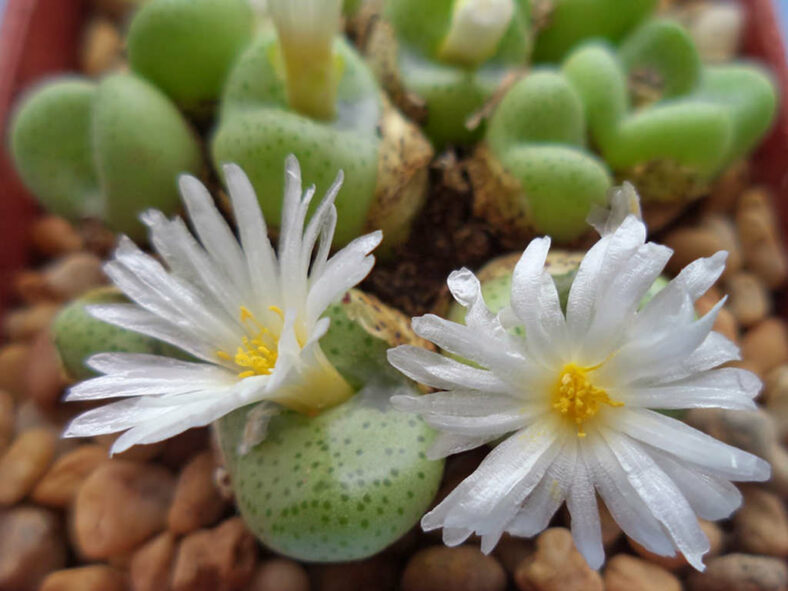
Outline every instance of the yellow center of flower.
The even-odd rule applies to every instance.
[[[242,336],[242,344],[238,347],[234,356],[222,351],[217,351],[217,356],[226,361],[231,361],[241,368],[245,368],[238,374],[239,378],[245,378],[257,375],[270,375],[275,367],[278,357],[278,340],[245,306],[240,307],[240,317],[243,324],[254,336]],[[279,315],[283,316],[281,309],[272,305],[269,309]]]
[[[579,437],[587,436],[583,429],[583,423],[598,414],[601,404],[606,404],[612,407],[619,407],[625,404],[611,399],[606,391],[593,385],[588,375],[597,367],[585,368],[572,363],[564,366],[553,389],[552,396],[552,407],[577,426],[577,433]]]

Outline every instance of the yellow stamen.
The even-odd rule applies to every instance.
[[[238,347],[234,356],[220,350],[215,355],[225,361],[232,361],[238,366],[245,369],[238,374],[239,378],[245,378],[257,375],[270,375],[278,358],[278,345],[276,337],[261,323],[257,320],[253,313],[244,306],[240,306],[240,321],[256,335],[250,338],[246,336],[242,338],[242,345]]]
[[[577,426],[577,433],[579,437],[585,437],[586,433],[583,429],[583,423],[598,414],[601,404],[606,404],[612,407],[621,407],[625,404],[611,399],[605,390],[595,387],[587,375],[598,367],[583,368],[573,363],[565,365],[553,389],[552,398],[552,407]]]

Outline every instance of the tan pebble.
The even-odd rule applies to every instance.
[[[143,464],[113,458],[98,466],[79,488],[74,504],[73,515],[73,529],[76,545],[82,555],[92,559],[100,559],[127,553],[151,536],[165,528],[166,515],[174,487],[174,479],[167,470],[152,464]]]
[[[753,189],[745,193],[741,198],[736,211],[736,222],[745,266],[759,276],[767,286],[773,289],[782,285],[788,275],[788,262],[777,225],[777,219],[768,193],[759,189]]]
[[[19,398],[25,394],[26,369],[30,354],[31,348],[30,344],[20,343],[11,343],[0,348],[0,390],[4,390]]]
[[[318,568],[313,571],[314,588],[317,591],[344,591],[350,589],[355,589],[361,591],[394,591],[397,587],[397,579],[398,571],[396,562],[387,555],[380,555],[365,560],[349,563],[329,564]],[[403,585],[402,591],[408,591]]]
[[[45,473],[54,457],[56,439],[52,432],[43,428],[38,428],[21,433],[0,460],[0,505],[12,505],[20,501],[26,496]]]
[[[604,582],[606,591],[681,591],[682,587],[680,580],[667,570],[657,565],[627,554],[618,554],[607,561],[604,572]]]
[[[131,560],[129,571],[133,591],[160,591],[168,588],[171,576],[176,547],[175,536],[170,532],[164,532],[141,547],[135,552]]]
[[[777,440],[776,429],[773,419],[760,408],[756,410],[733,410],[710,408],[696,408],[687,412],[684,418],[685,422],[719,440],[764,458],[767,458],[773,445]]]
[[[276,558],[260,563],[251,581],[244,591],[310,591],[310,582],[307,574],[303,567],[294,561],[282,558]]]
[[[165,447],[166,443],[165,441],[148,444],[136,445],[112,457],[127,460],[138,462],[146,462],[157,458]],[[93,438],[96,443],[104,447],[108,453],[112,445],[121,435],[121,433],[114,433],[112,434],[101,435]]]
[[[209,428],[192,428],[166,441],[159,461],[173,469],[178,470],[187,463],[196,455],[206,450],[210,447],[211,440]]]
[[[708,553],[704,555],[704,561],[719,555],[723,552],[725,545],[725,535],[721,528],[714,522],[708,521],[703,519],[699,519],[699,523],[701,528],[709,540],[710,548]]]
[[[36,507],[22,506],[0,513],[0,589],[12,591],[35,591],[42,580],[48,573],[66,566],[67,550],[60,520],[54,512]]]
[[[31,496],[32,500],[41,505],[57,508],[66,508],[72,503],[80,486],[97,467],[107,460],[107,451],[102,447],[95,444],[81,445],[58,458],[32,491]]]
[[[494,549],[493,554],[509,574],[513,575],[517,567],[523,560],[534,552],[534,546],[532,540],[505,534],[504,534]]]
[[[42,331],[32,343],[29,357],[29,361],[26,371],[26,392],[28,397],[44,409],[52,409],[59,401],[67,383],[54,342],[49,331]]]
[[[54,572],[47,576],[38,591],[126,591],[125,578],[122,573],[111,567],[104,565],[91,565],[62,570]]]
[[[785,500],[788,501],[788,449],[779,443],[775,443],[766,457],[771,466],[771,478],[765,485],[776,493]]]
[[[15,426],[15,415],[14,400],[12,396],[7,392],[0,390],[0,455],[4,452],[10,443],[13,437]]]
[[[757,324],[771,313],[771,295],[767,288],[756,275],[746,272],[740,272],[731,276],[726,282],[726,287],[729,297],[727,305],[740,325],[747,327]]]
[[[788,364],[783,364],[772,370],[766,377],[763,395],[763,401],[769,413],[774,419],[777,426],[779,436],[784,443],[788,443]]]
[[[102,270],[102,262],[100,258],[93,254],[85,252],[78,252],[66,256],[56,261],[44,270],[44,277],[47,287],[54,296],[63,301],[71,300],[94,288],[99,287],[107,283],[107,279]]]
[[[730,217],[726,215],[716,214],[710,214],[703,217],[700,221],[700,226],[715,235],[723,248],[728,254],[725,267],[724,276],[729,277],[741,270],[743,261],[736,226]]]
[[[26,269],[16,274],[13,280],[13,285],[14,291],[25,303],[34,304],[42,302],[50,302],[58,298],[52,293],[42,272]]]
[[[607,549],[613,546],[620,538],[623,532],[618,524],[610,513],[606,506],[603,502],[598,502],[602,538],[603,546]]]
[[[48,328],[60,308],[58,304],[51,302],[43,302],[24,308],[22,308],[9,312],[6,316],[3,323],[3,328],[7,338],[11,341],[24,340],[30,340],[35,337],[38,333]]]
[[[232,518],[210,530],[200,530],[190,534],[181,541],[176,557],[172,585],[173,591],[189,591],[197,589],[211,589],[217,591],[228,591],[247,585],[255,571],[257,559],[257,545],[254,536],[248,532],[240,518]]]
[[[687,590],[693,591],[788,591],[788,566],[782,559],[734,553],[715,558],[709,561],[704,572],[695,572],[691,574],[687,582]]]
[[[56,216],[43,216],[34,222],[30,229],[33,246],[40,254],[50,257],[55,257],[81,250],[84,245],[82,238],[73,226],[66,220]]]
[[[739,342],[739,328],[738,323],[733,315],[726,306],[719,310],[712,328],[734,342]],[[716,305],[720,298],[713,295],[706,294],[698,299],[695,303],[695,308],[698,315],[702,316],[706,314]]]
[[[168,514],[168,528],[176,534],[184,534],[215,523],[222,515],[227,505],[214,484],[214,473],[217,465],[212,452],[205,451],[193,458],[183,469],[178,479],[172,504]]]
[[[712,186],[709,196],[701,202],[701,207],[704,213],[730,213],[735,208],[738,198],[750,184],[750,169],[748,161],[740,161],[725,170],[717,179]]]
[[[788,515],[782,501],[774,494],[752,486],[747,486],[743,491],[744,501],[742,506],[733,516],[735,539],[738,546],[745,552],[780,557],[788,557]]]
[[[665,235],[664,244],[674,250],[673,255],[667,264],[667,270],[674,275],[697,258],[708,257],[725,248],[724,244],[716,234],[707,228],[683,226]]]
[[[80,55],[80,68],[87,76],[98,76],[106,72],[121,61],[123,46],[123,41],[118,29],[110,20],[103,18],[94,18],[88,23],[84,33]]]
[[[636,554],[649,562],[657,565],[668,571],[677,571],[683,569],[688,566],[687,560],[680,552],[676,552],[671,556],[664,556],[653,553],[627,536],[627,541]]]
[[[741,339],[741,346],[742,356],[744,360],[754,363],[760,375],[765,376],[768,372],[782,364],[788,362],[788,331],[784,322],[776,317],[772,317],[767,319],[750,329]]]
[[[550,528],[538,536],[536,543],[536,553],[520,565],[515,574],[514,579],[519,591],[602,591],[604,587],[601,576],[589,567],[584,558],[576,549],[570,531],[565,528]]]

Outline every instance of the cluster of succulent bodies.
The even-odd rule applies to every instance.
[[[138,239],[146,235],[137,214],[152,207],[169,215],[178,209],[177,175],[186,173],[209,178],[207,159],[232,194],[246,191],[222,164],[234,162],[244,168],[268,224],[282,219],[282,230],[310,205],[287,206],[288,177],[280,172],[288,153],[297,154],[303,174],[321,193],[329,189],[338,169],[346,173],[343,189],[313,211],[319,224],[298,230],[313,241],[304,255],[305,272],[317,240],[320,258],[331,243],[357,248],[367,230],[384,229],[383,256],[405,240],[428,191],[428,167],[435,151],[454,145],[467,156],[477,213],[511,236],[546,234],[568,244],[586,234],[591,208],[605,205],[613,183],[631,179],[647,202],[691,201],[728,165],[747,155],[769,128],[775,111],[775,91],[767,75],[751,64],[703,65],[690,36],[676,23],[650,18],[657,0],[609,1],[389,0],[382,7],[368,1],[359,10],[357,30],[365,55],[338,33],[339,2],[269,2],[272,19],[257,17],[246,0],[149,0],[134,14],[127,37],[130,72],[109,75],[97,81],[70,78],[51,81],[31,92],[17,112],[10,140],[20,176],[47,209],[69,218],[98,217],[114,230]],[[429,506],[441,478],[442,462],[427,456],[435,434],[420,418],[387,405],[389,397],[419,395],[418,386],[389,367],[385,350],[403,344],[433,347],[413,333],[406,318],[363,293],[354,290],[322,310],[330,325],[319,338],[320,357],[354,396],[314,416],[294,404],[291,394],[275,401],[290,411],[276,414],[257,399],[224,414],[211,413],[240,508],[249,526],[273,549],[310,561],[351,560],[376,553],[408,530]],[[146,213],[154,247],[180,278],[170,285],[156,265],[124,244],[108,272],[134,301],[160,313],[185,293],[189,302],[226,304],[234,287],[248,290],[246,275],[226,293],[222,285],[180,290],[178,281],[234,279],[232,260],[212,259],[211,248],[235,252],[191,185],[181,186],[206,254],[185,239],[182,227]],[[169,357],[186,376],[203,352],[179,346],[188,318],[167,331],[147,317],[132,315],[119,292],[107,291],[70,305],[58,318],[54,334],[66,369],[75,380],[96,375],[83,364],[92,354],[112,351]],[[508,306],[515,259],[496,263],[481,275],[485,298],[493,313]],[[76,397],[97,397],[118,376],[153,387],[121,362],[103,357],[92,365],[106,375]],[[95,415],[71,428],[73,436],[140,428],[134,420]],[[564,306],[581,257],[559,257],[548,264]],[[236,356],[265,352],[268,374],[278,362],[264,329],[251,332]],[[289,328],[286,301],[256,312],[282,336]],[[243,214],[245,210],[234,209],[246,257],[251,261]],[[262,324],[240,301],[241,330]],[[217,348],[217,365],[233,366],[232,348]],[[296,318],[295,341],[305,351],[311,342]],[[133,441],[141,444],[170,431],[164,424]],[[203,151],[196,128],[206,133],[209,148]],[[108,324],[87,314],[95,305]],[[307,376],[300,387],[323,387]],[[289,243],[283,230],[279,259]],[[258,381],[260,371],[237,373]],[[324,285],[311,278],[305,291]],[[180,385],[176,395],[196,394]]]

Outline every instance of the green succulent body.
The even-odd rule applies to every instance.
[[[14,118],[11,129],[11,146],[15,164],[24,183],[49,211],[73,220],[85,217],[98,217],[114,230],[138,238],[144,238],[144,228],[137,218],[138,213],[151,206],[167,212],[174,212],[179,205],[176,177],[183,172],[200,173],[201,157],[199,145],[190,127],[167,97],[145,80],[129,74],[114,74],[96,83],[76,78],[61,78],[47,83],[36,89],[23,101]]]
[[[345,181],[336,202],[338,217],[335,244],[344,244],[364,232],[367,215],[375,197],[380,139],[376,129],[382,112],[378,86],[363,60],[344,40],[336,40],[335,48],[342,71],[338,93],[337,116],[332,122],[316,121],[292,111],[288,106],[276,34],[265,32],[260,34],[239,59],[228,78],[221,106],[221,118],[212,143],[212,155],[217,166],[229,162],[237,163],[246,171],[256,191],[266,219],[272,222],[280,218],[284,180],[281,166],[288,154],[293,153],[299,158],[303,177],[315,183],[318,195],[327,190],[341,169],[345,174]]]
[[[266,545],[279,552],[298,559],[319,562],[356,560],[375,554],[407,532],[425,512],[438,489],[444,462],[428,460],[425,454],[435,434],[419,417],[394,410],[386,400],[394,393],[416,393],[415,388],[395,372],[385,361],[387,342],[371,334],[352,318],[345,303],[338,303],[327,311],[332,326],[320,342],[324,353],[350,384],[362,390],[348,401],[313,418],[288,411],[270,420],[265,439],[245,454],[237,453],[249,408],[240,409],[217,422],[220,443],[231,476],[237,504],[248,526]]]
[[[248,0],[149,0],[136,12],[130,26],[127,39],[129,60],[132,69],[159,87],[187,112],[198,116],[211,112],[221,93],[222,86],[232,63],[246,45],[251,41],[254,21]]]
[[[398,49],[398,73],[405,87],[424,101],[427,111],[423,129],[438,150],[448,144],[471,144],[481,136],[484,127],[469,129],[466,124],[471,116],[481,109],[492,96],[508,72],[526,64],[530,49],[530,3],[525,0],[517,0],[511,24],[500,41],[496,54],[477,67],[447,63],[440,58],[440,48],[449,30],[454,2],[450,0],[438,0],[425,3],[418,0],[393,0],[386,3],[385,16],[394,28]]]
[[[85,364],[88,358],[97,353],[112,352],[141,353],[181,358],[185,358],[186,354],[176,348],[156,339],[109,324],[92,317],[85,308],[92,305],[127,303],[128,301],[122,294],[113,288],[102,288],[89,293],[70,303],[61,310],[55,319],[52,329],[53,339],[63,368],[69,378],[76,381],[88,379],[98,375]]]
[[[727,166],[750,151],[770,127],[776,109],[776,93],[770,79],[756,67],[738,64],[701,68],[696,49],[688,34],[678,25],[665,21],[650,21],[623,43],[618,53],[605,44],[593,43],[579,48],[567,58],[562,70],[578,92],[584,105],[592,141],[618,177],[633,180],[646,200],[679,200],[687,198],[672,178],[660,178],[665,190],[659,194],[648,189],[652,183],[637,182],[638,168],[656,166],[663,177],[667,176],[668,164],[695,184],[707,182]],[[654,83],[654,98],[641,105],[635,104],[629,90],[633,81],[644,75]]]
[[[558,62],[580,42],[593,38],[602,38],[611,41],[618,41],[653,12],[658,4],[658,0],[550,0],[545,4],[547,13],[543,16],[545,22],[536,35],[533,56],[535,62]]]

